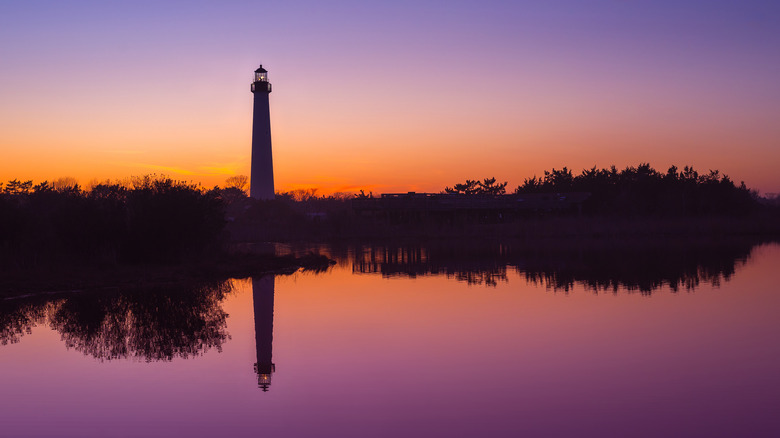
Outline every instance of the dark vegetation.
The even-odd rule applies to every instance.
[[[0,186],[0,272],[3,280],[0,286],[2,292],[23,292],[28,289],[81,288],[105,284],[161,281],[201,277],[207,272],[215,276],[244,276],[250,273],[303,265],[318,266],[328,262],[321,259],[281,259],[266,255],[245,255],[239,258],[229,250],[225,229],[225,208],[231,197],[241,196],[237,187],[205,189],[193,184],[162,177],[146,176],[132,179],[129,183],[97,184],[85,191],[76,184],[55,184],[12,181]]]
[[[528,178],[509,195],[506,189],[508,184],[492,178],[466,181],[444,189],[441,196],[474,198],[477,202],[500,198],[510,203],[526,195],[579,193],[587,197],[581,205],[529,209],[518,212],[486,211],[420,212],[382,211],[357,218],[352,209],[352,201],[379,200],[371,194],[360,193],[352,198],[343,195],[319,196],[313,191],[300,191],[278,195],[276,201],[261,204],[238,196],[228,210],[230,235],[239,241],[286,240],[325,240],[409,237],[413,238],[478,236],[518,238],[535,241],[541,238],[581,236],[671,236],[696,235],[712,237],[726,235],[780,235],[780,203],[777,197],[761,197],[742,183],[736,184],[727,176],[715,170],[702,174],[687,166],[681,170],[673,166],[665,172],[656,171],[648,163],[622,169],[586,169],[576,175],[568,169],[545,171],[544,176]]]
[[[496,182],[496,178],[487,178],[481,181],[475,180],[466,180],[465,183],[455,184],[452,188],[447,186],[444,190],[445,193],[452,194],[478,195],[487,196],[504,195],[506,191],[507,182],[499,183]]]
[[[592,195],[583,205],[584,212],[588,214],[673,216],[698,215],[742,215],[756,211],[760,206],[756,192],[748,189],[743,182],[737,185],[727,176],[716,170],[701,175],[691,167],[686,166],[681,171],[675,166],[670,167],[665,173],[659,172],[646,163],[619,171],[613,166],[608,169],[587,168],[577,175],[565,167],[560,170],[545,171],[543,178],[532,177],[527,179],[514,192],[518,194],[556,192],[587,192]]]
[[[578,175],[567,169],[546,171],[542,178],[530,177],[510,194],[506,194],[507,183],[494,179],[470,180],[445,188],[443,196],[513,199],[528,194],[589,193],[588,197],[578,208],[529,210],[515,216],[477,211],[440,215],[435,219],[425,215],[395,215],[403,220],[390,220],[388,216],[358,217],[352,209],[353,198],[373,199],[373,194],[318,196],[315,190],[300,190],[279,194],[274,201],[259,201],[247,198],[248,177],[230,177],[223,188],[206,189],[195,184],[154,176],[136,177],[122,183],[93,183],[88,191],[80,188],[72,178],[64,178],[51,183],[13,180],[0,185],[0,291],[37,289],[84,288],[109,282],[148,282],[214,276],[237,276],[304,265],[312,267],[328,266],[322,258],[280,259],[272,255],[236,254],[236,242],[336,241],[385,238],[476,237],[512,238],[543,244],[543,239],[589,236],[594,238],[680,236],[719,237],[737,235],[780,236],[780,203],[777,198],[759,198],[755,192],[714,170],[702,175],[691,168],[670,168],[662,174],[645,163],[635,167],[584,170]]]
[[[7,183],[0,198],[0,242],[4,265],[25,268],[47,263],[74,260],[90,263],[114,264],[119,263],[177,263],[190,259],[198,259],[216,251],[224,224],[223,204],[218,190],[201,190],[195,185],[170,179],[147,176],[134,179],[131,186],[116,184],[98,184],[88,191],[82,189],[77,185],[56,190],[46,182],[34,185],[29,181],[22,183],[14,180]]]
[[[227,205],[227,225],[226,229],[231,240],[236,242],[324,240],[348,237],[361,227],[352,209],[352,200],[355,195],[340,193],[324,196],[316,196],[316,190],[297,190],[292,192],[278,193],[274,201],[257,201],[244,196],[232,198]],[[371,229],[377,228],[371,224],[364,224]]]
[[[589,193],[590,197],[583,203],[583,213],[588,214],[629,216],[633,215],[654,216],[681,216],[721,214],[736,215],[746,214],[757,210],[760,206],[757,193],[747,188],[743,182],[737,185],[727,176],[714,169],[703,175],[687,165],[681,170],[672,165],[665,173],[654,170],[647,162],[635,167],[631,166],[619,171],[616,167],[583,169],[581,173],[576,175],[566,167],[545,172],[543,177],[526,178],[523,183],[514,190],[514,194],[560,193],[583,192]],[[507,182],[497,183],[495,177],[480,181],[470,180],[444,189],[444,193],[484,196],[506,195]]]

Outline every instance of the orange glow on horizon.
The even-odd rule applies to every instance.
[[[780,147],[775,147],[780,130],[768,114],[734,116],[728,110],[690,106],[664,113],[662,100],[646,95],[648,106],[627,110],[629,101],[601,102],[597,112],[587,107],[590,100],[569,100],[564,96],[537,96],[533,102],[520,103],[521,96],[469,96],[479,113],[454,112],[455,100],[444,91],[432,90],[423,102],[408,102],[379,89],[371,99],[387,101],[385,108],[364,107],[358,99],[332,107],[327,100],[301,103],[297,84],[280,80],[272,96],[272,129],[276,192],[315,188],[321,196],[339,192],[437,192],[462,180],[492,177],[508,182],[510,190],[534,175],[541,176],[544,170],[567,167],[576,173],[594,166],[623,168],[645,162],[662,172],[672,165],[691,165],[702,173],[714,168],[763,192],[780,192],[776,163],[780,162]],[[228,91],[235,103],[213,111],[183,111],[164,125],[139,111],[130,118],[103,118],[99,126],[77,111],[42,130],[29,122],[31,114],[16,114],[0,122],[4,158],[0,163],[0,182],[15,179],[41,181],[71,175],[83,185],[92,180],[119,179],[158,172],[208,187],[223,185],[229,175],[248,175],[251,150],[251,95],[243,89]],[[567,98],[587,99],[576,95]]]

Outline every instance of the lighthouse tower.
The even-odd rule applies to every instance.
[[[254,96],[252,140],[251,169],[250,194],[252,198],[263,200],[269,200],[274,198],[273,162],[272,157],[270,122],[269,97],[272,88],[268,80],[268,72],[261,66],[254,72],[254,80],[250,87]]]

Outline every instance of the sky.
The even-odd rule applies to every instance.
[[[466,179],[494,177],[514,188],[528,178],[553,168],[623,167],[648,162],[658,170],[689,165],[704,173],[713,168],[766,194],[780,191],[780,2],[707,0],[385,1],[70,1],[0,0],[0,181],[14,179],[41,181],[70,176],[82,183],[154,173],[213,186],[233,175],[250,173],[253,71],[261,64],[268,70],[276,191],[318,187],[319,193],[363,190],[378,193],[440,190]]]

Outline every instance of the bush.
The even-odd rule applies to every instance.
[[[55,190],[45,182],[32,187],[26,187],[14,180],[0,194],[0,257],[5,267],[30,267],[47,263],[90,262],[173,263],[189,258],[201,257],[216,250],[224,223],[224,208],[222,199],[216,190],[202,190],[197,186],[163,177],[146,176],[135,180],[130,188],[117,184],[98,184],[88,192],[71,185]]]

